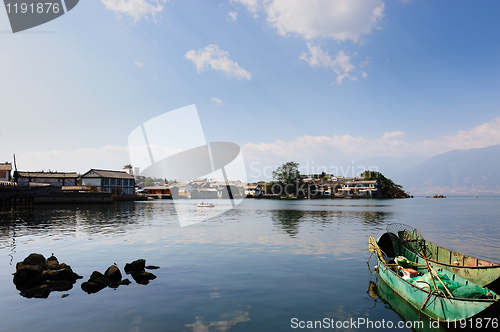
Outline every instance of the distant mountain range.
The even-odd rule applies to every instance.
[[[465,150],[453,150],[430,158],[424,162],[405,171],[400,174],[395,174],[394,181],[398,178],[397,182],[403,186],[405,190],[415,194],[471,194],[475,195],[483,193],[500,193],[500,145],[490,146],[490,147]]]

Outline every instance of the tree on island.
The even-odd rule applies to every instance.
[[[301,180],[301,176],[299,171],[298,168],[299,164],[294,162],[287,162],[272,172],[273,179],[274,179],[282,183],[287,184],[295,183],[299,180]]]
[[[409,198],[410,196],[403,190],[401,185],[395,183],[390,179],[385,177],[382,173],[373,171],[365,171],[359,175],[368,181],[372,180],[376,180],[378,184],[381,191],[381,196],[386,196],[392,198]]]
[[[298,168],[299,164],[292,161],[286,163],[279,167],[274,171],[272,173],[273,179],[279,182],[281,186],[285,188],[285,193],[287,194],[296,193],[296,189],[297,189],[300,183],[302,183],[302,177],[300,173]]]
[[[155,181],[151,178],[147,178],[145,182],[145,186],[148,187],[153,186],[155,185]]]

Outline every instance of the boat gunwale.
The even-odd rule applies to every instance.
[[[485,269],[500,268],[500,264],[492,261],[489,261],[485,259],[479,258],[472,256],[466,255],[457,251],[452,250],[441,246],[436,244],[435,243],[425,239],[424,239],[424,245],[428,245],[426,244],[429,243],[438,248],[443,250],[463,256],[466,256],[471,259],[484,262],[491,264],[492,265],[475,266],[459,265],[451,264],[443,262],[427,257],[427,261],[433,262],[440,265],[456,268],[479,269]],[[423,259],[421,254],[417,252],[414,253]]]
[[[430,243],[431,245],[446,251],[457,254],[462,256],[466,256],[471,259],[478,261],[483,261],[492,265],[477,266],[456,265],[443,262],[427,257],[427,260],[436,264],[454,268],[480,269],[485,269],[500,268],[500,263],[495,262],[485,259],[472,256],[466,255],[460,252],[443,247],[433,242],[421,237],[421,241],[422,239],[427,247],[427,243]],[[394,235],[402,241],[399,235],[393,232],[389,231],[389,227],[392,225],[400,225],[405,227],[405,231],[412,233],[411,229],[417,230],[420,235],[420,231],[417,229],[405,224],[396,223],[392,223],[386,226],[386,232]],[[417,251],[414,253],[418,256],[423,259],[423,256]]]

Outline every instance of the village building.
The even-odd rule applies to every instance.
[[[38,172],[18,171],[14,171],[14,177],[15,181],[20,185],[27,185],[30,183],[37,183],[50,184],[55,187],[72,186],[77,186],[78,174],[75,172]]]
[[[128,164],[123,167],[123,171],[131,175],[134,175],[133,170],[133,169],[132,165]]]
[[[337,197],[359,197],[357,198],[366,197],[373,197],[379,194],[378,186],[378,182],[375,180],[360,180],[356,179],[349,181],[345,182],[335,195]]]
[[[142,188],[142,189],[146,194],[155,195],[170,195],[171,193],[170,188],[165,185],[156,185],[152,186],[147,186]]]
[[[262,193],[262,188],[260,184],[250,183],[245,186],[245,196],[250,197],[260,196]]]
[[[172,183],[167,186],[169,187],[172,197],[177,198],[184,198],[188,199],[191,198],[191,194],[193,191],[193,186],[191,183],[187,182],[175,182],[177,183]]]
[[[120,195],[131,195],[135,193],[135,180],[134,176],[123,171],[102,170],[98,169],[92,169],[81,176],[81,184],[84,186],[90,186],[94,190]]]
[[[11,181],[11,174],[12,168],[11,163],[6,162],[4,163],[0,163],[0,181]]]

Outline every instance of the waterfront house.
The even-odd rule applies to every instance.
[[[202,187],[198,188],[195,188],[192,193],[191,196],[192,199],[217,199],[218,197],[218,192],[217,188],[207,187]]]
[[[149,186],[141,188],[148,194],[153,195],[159,195],[157,194],[164,195],[170,195],[171,193],[169,187],[168,187],[165,185],[156,185],[152,186]]]
[[[361,198],[366,196],[367,198],[377,196],[379,192],[378,188],[378,184],[376,180],[370,180],[352,179],[352,180],[345,182],[335,195],[337,197],[357,197]]]
[[[11,179],[11,172],[12,168],[11,163],[6,162],[4,163],[0,163],[0,181],[10,181]]]
[[[120,195],[130,195],[134,194],[135,180],[134,176],[123,171],[104,170],[96,169],[92,169],[81,176],[81,184],[84,186],[91,186],[95,190]]]
[[[50,184],[55,187],[72,186],[76,186],[78,177],[78,174],[75,172],[38,172],[18,171],[14,171],[14,177],[15,181],[20,185],[27,185],[30,183],[37,183]]]
[[[262,193],[262,188],[260,184],[256,184],[254,183],[252,184],[247,184],[244,189],[245,191],[245,196],[250,197],[260,196]]]

